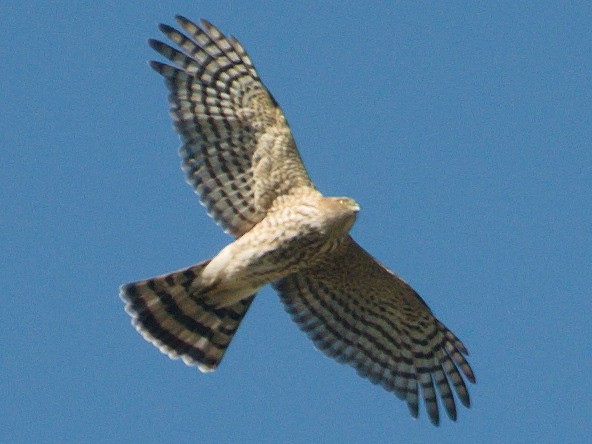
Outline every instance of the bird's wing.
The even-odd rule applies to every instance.
[[[169,98],[172,118],[182,141],[180,151],[187,180],[195,189],[209,213],[225,230],[238,237],[243,234],[263,218],[277,196],[289,193],[296,188],[313,186],[302,163],[287,122],[280,108],[261,81],[247,53],[235,38],[225,36],[211,24],[202,19],[201,27],[178,15],[177,21],[186,34],[166,25],[160,25],[160,29],[179,49],[156,40],[149,40],[151,47],[171,61],[173,66],[154,61],[149,64],[164,77],[170,93]]]
[[[406,401],[412,415],[417,418],[420,390],[432,423],[439,424],[439,415],[436,388],[450,418],[456,420],[456,406],[451,387],[453,387],[459,400],[466,406],[470,405],[469,395],[462,374],[469,382],[475,382],[475,377],[465,357],[468,353],[461,341],[436,318],[422,299],[408,284],[377,261],[349,237],[344,243],[319,264],[278,281],[274,285],[292,318],[309,336],[320,350],[338,361],[352,365],[360,375],[392,392]]]

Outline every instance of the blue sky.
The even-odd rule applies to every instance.
[[[1,96],[0,277],[4,285],[0,320],[0,442],[48,441],[77,442],[350,442],[581,442],[591,439],[592,386],[588,374],[592,364],[591,290],[592,286],[592,6],[585,2],[500,2],[437,4],[430,2],[221,2],[32,2],[4,2],[0,7]],[[444,418],[439,428],[432,427],[424,413],[414,422],[401,401],[319,353],[291,321],[270,287],[260,292],[218,371],[205,375],[161,354],[134,331],[118,297],[119,284],[179,269],[213,255],[230,240],[206,215],[179,169],[178,142],[167,113],[165,86],[145,62],[154,56],[145,40],[158,36],[157,22],[172,23],[174,14],[207,19],[242,40],[269,89],[284,109],[312,179],[324,194],[352,196],[363,206],[352,235],[371,253],[415,286],[434,313],[466,343],[479,382],[471,388],[473,407],[460,410],[457,424]]]

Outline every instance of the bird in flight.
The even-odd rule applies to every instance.
[[[468,408],[471,403],[465,381],[476,382],[473,372],[465,357],[469,353],[461,341],[435,317],[424,301],[406,282],[375,259],[354,241],[349,233],[360,207],[349,197],[325,197],[315,188],[302,162],[284,114],[262,82],[243,46],[233,37],[227,37],[205,19],[200,26],[181,16],[175,17],[183,32],[162,23],[159,28],[176,47],[151,39],[148,44],[172,64],[150,61],[150,66],[163,77],[168,88],[171,115],[181,139],[182,168],[211,217],[235,239],[212,258],[178,271],[121,286],[120,294],[137,331],[172,359],[180,358],[188,365],[196,365],[203,373],[216,369],[258,290],[268,283],[274,287],[292,318],[320,350],[337,361],[351,365],[362,376],[405,400],[412,416],[417,418],[421,397],[432,423],[439,424],[439,401],[453,421],[457,416],[455,397]]]

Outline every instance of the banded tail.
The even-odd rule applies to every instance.
[[[199,287],[194,284],[208,261],[165,275],[124,285],[120,288],[120,296],[126,304],[125,310],[132,318],[132,324],[143,337],[172,359],[181,359],[188,365],[197,365],[202,372],[212,371],[218,366],[225,352],[256,294],[254,294],[232,305],[219,307],[206,303]]]

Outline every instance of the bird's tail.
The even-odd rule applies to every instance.
[[[255,295],[250,296],[232,305],[219,307],[206,303],[195,281],[209,260],[196,265],[165,275],[124,285],[120,288],[120,296],[126,304],[125,310],[132,318],[132,323],[140,334],[172,359],[181,358],[188,365],[197,365],[202,372],[212,371],[218,366],[228,346],[237,330]]]

